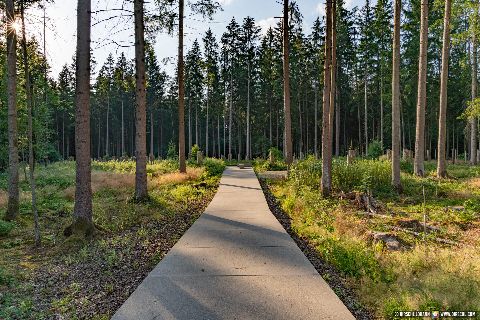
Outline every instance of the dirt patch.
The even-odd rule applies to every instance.
[[[151,221],[139,227],[132,228],[119,235],[113,236],[103,235],[86,245],[89,249],[84,251],[80,248],[74,255],[56,256],[47,265],[40,268],[35,272],[31,283],[34,289],[34,309],[43,314],[50,314],[49,319],[67,319],[74,314],[77,319],[91,319],[101,315],[112,316],[153,268],[168,252],[178,240],[201,214],[211,200],[214,194],[190,204],[184,211],[171,216],[166,216],[161,220]]]
[[[280,223],[293,239],[318,272],[325,280],[345,305],[355,317],[358,320],[369,320],[374,319],[373,312],[371,312],[359,303],[353,291],[347,286],[347,282],[334,267],[323,260],[313,246],[308,241],[308,239],[299,237],[291,228],[291,218],[283,211],[279,202],[271,192],[268,186],[264,180],[260,180],[260,183],[270,209]]]

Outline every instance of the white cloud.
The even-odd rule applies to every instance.
[[[278,21],[279,20],[273,17],[271,17],[269,18],[263,19],[258,21],[257,24],[261,29],[262,36],[263,35],[265,35],[270,27],[274,28],[273,27],[277,24]]]

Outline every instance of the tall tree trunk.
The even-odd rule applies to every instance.
[[[199,129],[198,124],[199,126],[198,119],[198,108],[196,103],[195,105],[195,143],[198,147],[199,145]]]
[[[365,155],[368,156],[368,147],[369,143],[368,138],[368,101],[367,86],[368,78],[367,80],[367,76],[365,73],[364,88],[364,123],[365,143]]]
[[[330,96],[329,125],[329,157],[328,162],[330,174],[331,176],[332,164],[333,143],[335,111],[336,95],[336,83],[337,67],[336,48],[337,44],[336,35],[336,0],[333,0],[332,5],[331,11],[332,19],[332,28],[331,30],[332,34],[331,38],[332,44],[331,51],[332,49],[331,62],[331,70],[330,68],[331,75]]]
[[[217,153],[218,158],[221,158],[221,143],[220,126],[220,116],[218,113],[217,118],[217,133],[218,151],[218,155]]]
[[[188,101],[188,151],[190,156],[190,152],[192,145],[192,134],[191,117],[191,98],[189,98]]]
[[[7,47],[7,69],[8,79],[7,83],[8,101],[8,130],[9,152],[9,169],[8,192],[8,207],[6,217],[7,222],[15,219],[19,211],[19,167],[18,144],[17,112],[16,97],[16,86],[17,82],[16,75],[16,52],[17,36],[12,24],[15,20],[15,15],[14,0],[5,0],[6,10],[7,25],[10,24],[6,33]]]
[[[421,15],[420,38],[420,47],[419,66],[418,83],[417,112],[415,150],[414,174],[418,176],[424,176],[425,137],[425,120],[426,98],[426,83],[427,61],[427,53],[428,49],[427,45],[428,37],[428,0],[421,0]]]
[[[471,97],[473,101],[477,96],[477,80],[478,75],[477,54],[477,48],[476,33],[474,30],[472,33],[472,61],[471,90]],[[477,146],[477,134],[478,125],[477,118],[470,119],[470,145],[471,149],[470,156],[470,165],[477,165],[477,156],[476,152]],[[475,13],[473,14],[478,14],[478,8]]]
[[[401,137],[400,122],[401,118],[400,111],[400,39],[400,19],[402,7],[401,0],[395,0],[394,19],[393,50],[392,84],[392,185],[397,192],[401,192],[402,189],[400,175],[400,160],[401,152],[400,141]]]
[[[228,146],[229,144],[228,151],[228,160],[231,161],[232,159],[232,133],[233,127],[232,129],[233,122],[232,124],[233,118],[233,83],[232,70],[230,73],[230,92],[229,111],[229,123],[228,128],[229,126],[228,141],[229,139]]]
[[[331,153],[332,147],[330,139],[330,110],[331,106],[330,102],[331,96],[331,80],[332,74],[331,70],[332,52],[332,17],[333,19],[332,10],[333,0],[327,0],[326,7],[326,32],[325,51],[324,74],[323,110],[322,129],[322,168],[321,189],[323,197],[328,197],[331,192],[331,166],[329,165],[331,161]]]
[[[447,125],[446,121],[447,103],[447,89],[448,73],[449,61],[450,39],[450,26],[451,4],[451,0],[446,0],[445,3],[444,26],[443,35],[442,62],[441,70],[440,89],[439,121],[439,127],[437,151],[438,152],[437,159],[437,177],[444,178],[447,176],[446,165],[446,133]]]
[[[288,165],[292,164],[293,160],[292,139],[291,125],[290,88],[290,77],[289,54],[289,0],[284,0],[283,17],[283,61],[284,83],[284,127],[285,148],[284,152],[285,156],[285,160]]]
[[[184,42],[184,0],[179,0],[179,29],[178,60],[178,74],[179,96],[179,104],[178,108],[179,126],[179,169],[180,173],[186,173],[185,145],[185,94],[184,71],[183,42]]]
[[[146,167],[147,163],[146,148],[146,85],[145,62],[144,20],[144,0],[134,0],[135,39],[135,56],[136,78],[136,121],[135,144],[136,166],[135,189],[135,197],[138,202],[148,197],[147,184],[147,176]]]
[[[380,77],[380,140],[382,148],[383,151],[384,141],[384,110],[383,91],[383,65],[382,61],[379,63],[382,63],[381,68]]]
[[[110,99],[108,95],[107,100],[107,104],[106,123],[106,135],[105,150],[105,154],[108,159],[109,155],[109,121],[110,103]]]
[[[209,87],[207,87],[207,91],[206,110],[206,125],[205,130],[206,134],[205,139],[206,142],[205,147],[205,154],[208,158],[209,154]]]
[[[154,125],[153,110],[151,110],[150,115],[150,151],[149,155],[150,159],[153,159],[154,157]]]
[[[76,160],[76,183],[74,213],[74,221],[71,227],[66,229],[66,234],[80,232],[87,236],[91,236],[94,230],[92,218],[92,199],[91,180],[90,125],[90,69],[91,53],[90,49],[91,35],[91,0],[79,0],[77,10],[77,39],[76,62],[76,118],[75,138]]]
[[[33,127],[32,122],[33,102],[32,85],[30,77],[29,63],[28,58],[25,22],[25,13],[24,0],[22,0],[21,5],[22,33],[22,43],[23,61],[25,76],[25,86],[28,109],[28,129],[29,151],[29,174],[32,198],[32,210],[34,214],[34,232],[35,246],[40,246],[40,234],[38,214],[36,199],[36,188],[34,172],[35,166],[33,144]]]
[[[336,100],[335,107],[336,105],[335,118],[336,133],[335,138],[336,138],[335,145],[335,156],[338,157],[339,157],[340,153],[340,112],[341,112],[340,108],[340,104],[338,94],[338,88],[336,91]]]
[[[246,124],[246,160],[250,160],[250,62],[248,62],[247,65],[248,72],[247,73],[247,105]]]
[[[121,127],[121,136],[122,134],[121,141],[121,148],[122,157],[125,156],[125,140],[124,123],[124,102],[122,98],[121,105],[121,122],[122,120]]]
[[[317,84],[315,84],[314,89],[315,100],[314,103],[314,113],[315,111],[314,118],[315,125],[314,130],[314,152],[315,158],[319,159],[318,158],[318,89]]]

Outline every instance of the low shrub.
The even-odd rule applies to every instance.
[[[205,172],[206,176],[210,177],[217,176],[221,176],[226,166],[225,167],[225,162],[223,160],[211,158],[206,158],[203,163],[205,167]]]
[[[373,140],[373,141],[369,143],[367,153],[368,151],[368,157],[373,159],[377,159],[381,156],[383,155],[384,151],[383,152],[383,147],[381,142],[377,140]]]
[[[0,236],[6,236],[12,231],[14,227],[14,223],[5,221],[4,220],[0,220]]]

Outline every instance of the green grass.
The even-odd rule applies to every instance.
[[[392,319],[395,311],[404,310],[480,310],[480,222],[480,168],[462,164],[448,165],[449,179],[440,180],[435,177],[435,162],[426,162],[426,178],[412,176],[413,168],[409,162],[402,163],[402,181],[404,192],[400,196],[390,187],[391,164],[387,161],[359,159],[352,165],[347,166],[344,159],[334,159],[332,177],[334,194],[355,192],[369,192],[386,206],[385,214],[396,213],[389,218],[366,218],[352,202],[335,197],[323,199],[319,191],[321,176],[321,161],[311,158],[294,163],[286,181],[268,181],[271,191],[278,198],[283,209],[291,218],[292,229],[301,237],[307,239],[317,250],[318,254],[342,273],[350,287],[355,290],[361,303],[373,310],[377,318]],[[390,227],[399,225],[402,221],[423,220],[424,208],[423,201],[425,189],[425,209],[428,223],[441,229],[436,236],[426,234],[425,238],[400,231],[393,232],[404,246],[404,251],[388,251],[382,242],[371,241],[370,234],[374,230],[392,232]],[[435,236],[468,243],[456,247],[441,245],[434,240]],[[449,210],[455,206],[462,206],[463,210]]]
[[[20,176],[20,213],[15,223],[0,221],[0,319],[48,319],[54,311],[70,319],[80,316],[92,303],[93,295],[79,294],[78,283],[71,282],[59,292],[57,300],[41,301],[47,305],[39,309],[33,299],[32,285],[38,274],[56,267],[59,263],[74,269],[77,264],[98,261],[99,269],[95,271],[107,278],[115,279],[115,270],[127,262],[135,269],[135,263],[153,265],[164,256],[160,252],[150,251],[158,245],[154,236],[158,231],[155,226],[164,221],[198,207],[200,202],[213,197],[225,165],[221,160],[206,159],[203,166],[189,165],[186,175],[178,174],[178,163],[167,160],[147,164],[149,200],[138,204],[133,200],[135,161],[92,161],[93,220],[98,229],[95,239],[90,241],[74,238],[64,238],[63,231],[72,221],[73,204],[75,192],[75,163],[67,161],[36,167],[37,193],[42,245],[40,250],[33,249],[33,221],[29,185],[22,172]],[[0,172],[0,218],[6,213],[7,174]],[[114,291],[123,292],[115,283],[105,283],[102,290],[108,294]],[[147,250],[143,253],[147,262],[135,259],[130,255]],[[108,319],[112,314],[98,314],[95,319]],[[175,244],[176,238],[164,238],[165,243]]]

